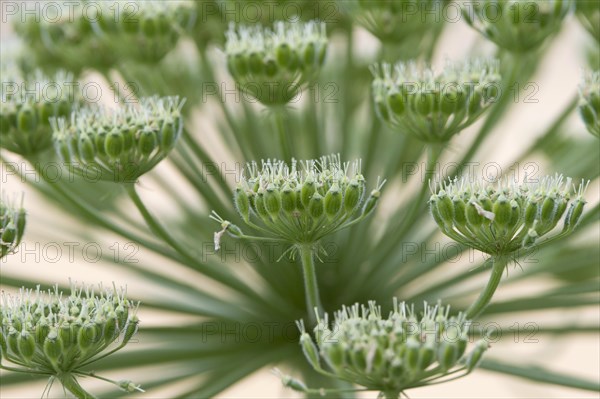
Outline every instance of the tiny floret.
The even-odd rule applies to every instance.
[[[372,92],[375,108],[379,116],[383,120],[395,131],[408,133],[425,142],[446,142],[459,132],[472,124],[500,97],[500,78],[497,60],[474,59],[463,63],[447,63],[441,73],[436,73],[432,68],[419,68],[414,62],[391,64],[386,63],[375,65],[371,68],[374,78],[372,85]]]
[[[431,214],[443,233],[458,242],[494,256],[507,256],[532,247],[546,241],[557,239],[571,233],[577,225],[581,217],[585,203],[583,196],[588,183],[583,182],[577,187],[573,186],[571,178],[565,178],[561,175],[543,177],[539,181],[519,184],[506,182],[488,183],[471,181],[467,178],[449,180],[436,187],[429,201]],[[550,232],[563,220],[562,231],[550,237]]]
[[[14,252],[21,241],[24,233],[26,222],[26,212],[22,205],[22,198],[20,206],[16,206],[16,201],[8,199],[3,192],[0,198],[0,259]]]

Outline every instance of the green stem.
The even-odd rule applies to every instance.
[[[96,399],[97,397],[87,392],[77,381],[71,374],[65,374],[67,375],[60,376],[59,379],[65,389],[72,393],[76,398],[81,399]]]
[[[482,314],[485,309],[489,304],[501,280],[505,268],[508,263],[509,259],[508,257],[499,257],[501,256],[492,258],[493,264],[491,276],[485,288],[481,293],[477,300],[470,306],[466,312],[467,319],[474,319]]]
[[[313,248],[309,243],[304,245],[300,245],[299,248],[303,270],[304,281],[306,297],[307,309],[311,325],[316,324],[316,312],[319,316],[323,314],[323,309],[320,300],[314,260]]]
[[[400,395],[400,393],[395,391],[382,391],[381,394],[382,397],[386,399],[398,399]]]
[[[273,107],[275,129],[278,135],[282,153],[283,160],[287,162],[291,161],[292,157],[292,153],[289,141],[288,135],[285,128],[285,122],[286,110],[284,106]]]

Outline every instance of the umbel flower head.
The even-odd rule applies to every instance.
[[[52,147],[52,131],[49,118],[69,115],[79,99],[74,88],[72,75],[61,71],[50,77],[42,74],[39,70],[28,76],[23,76],[16,67],[8,65],[2,65],[3,79],[1,90],[0,119],[0,147],[24,156],[34,156]]]
[[[360,161],[342,164],[339,155],[322,156],[319,160],[293,161],[289,165],[282,161],[274,160],[263,161],[260,167],[254,162],[249,164],[234,192],[234,204],[239,214],[247,225],[275,239],[293,244],[313,244],[328,235],[354,224],[368,216],[374,209],[380,196],[380,190],[384,182],[380,183],[365,197],[366,183],[360,171]],[[216,235],[216,243],[218,248],[218,239],[225,230],[235,237],[245,237],[238,227],[222,220],[216,214],[212,217],[223,225],[224,230]]]
[[[397,43],[426,35],[444,23],[439,15],[446,2],[442,0],[380,0],[376,1],[350,0],[339,3],[345,8],[356,18],[357,22],[363,26],[383,42],[392,42]]]
[[[45,292],[38,287],[34,290],[22,288],[17,296],[2,294],[0,306],[0,340],[2,368],[12,371],[45,375],[60,380],[66,388],[74,393],[81,388],[76,381],[76,376],[96,376],[85,370],[87,366],[123,348],[138,330],[137,305],[128,300],[124,289],[104,289],[100,286],[97,293],[92,287],[72,285],[70,294],[65,294],[56,287]],[[114,383],[125,389],[139,389],[122,381]],[[116,346],[111,345],[118,342]]]
[[[253,26],[237,26],[232,23],[227,31],[225,49],[227,60],[228,69],[241,90],[266,105],[282,105],[286,104],[296,97],[301,89],[309,82],[314,80],[322,66],[326,55],[327,43],[325,24],[316,21],[289,23],[279,21],[274,24],[272,29],[257,25]]]
[[[564,179],[562,175],[542,177],[537,183],[510,184],[506,182],[491,183],[471,182],[467,178],[450,180],[437,187],[430,199],[431,214],[443,233],[458,242],[494,256],[507,256],[522,250],[526,250],[540,243],[540,239],[549,233],[563,220],[562,232],[546,239],[545,241],[553,240],[571,233],[579,222],[586,202],[583,197],[586,185],[583,181],[576,189],[571,183],[571,178]],[[573,193],[576,197],[571,200]]]
[[[300,322],[301,336],[300,341],[305,357],[314,369],[321,374],[363,386],[368,390],[380,391],[387,398],[396,398],[405,390],[424,386],[450,378],[454,379],[468,374],[477,366],[489,344],[482,338],[467,354],[469,322],[462,313],[450,317],[450,308],[439,305],[425,307],[421,315],[415,314],[414,307],[394,299],[393,309],[386,318],[382,316],[381,308],[372,300],[368,306],[355,305],[343,308],[335,314],[334,320],[331,325],[327,315],[320,319],[314,330],[316,344]],[[286,386],[302,390],[302,385],[288,377],[283,379]]]
[[[46,67],[59,65],[76,73],[87,67],[106,70],[116,63],[128,60],[140,62],[157,62],[175,47],[177,41],[185,29],[185,25],[194,19],[195,9],[191,1],[145,1],[137,0],[107,1],[95,2],[91,7],[89,1],[59,2],[43,10],[48,12],[41,18],[21,17],[15,25],[15,29],[30,47],[32,55],[38,59],[38,63]]]
[[[523,53],[534,50],[542,45],[547,38],[558,32],[563,20],[571,8],[571,0],[485,0],[474,2],[467,2],[463,9],[463,16],[468,24],[488,39],[503,49],[516,53]]]
[[[140,99],[139,103],[112,110],[95,106],[86,108],[73,113],[69,119],[55,119],[51,121],[54,131],[54,140],[56,149],[63,161],[77,173],[88,179],[110,181],[124,183],[135,183],[140,176],[149,171],[169,154],[175,145],[183,127],[181,111],[184,102],[177,97],[151,97]]]
[[[580,86],[580,95],[579,112],[589,132],[600,138],[600,71],[594,71],[596,72],[591,72],[586,75],[583,82]]]
[[[184,1],[180,0],[170,1],[122,0],[109,2],[100,2],[96,14],[92,19],[92,27],[94,31],[103,41],[110,50],[114,52],[118,60],[129,59],[140,62],[156,63],[175,47],[180,36],[193,20],[196,10],[192,1]],[[119,6],[119,12],[115,12]]]
[[[4,192],[0,198],[0,259],[4,258],[7,255],[14,252],[15,248],[20,244],[24,233],[26,222],[26,212],[22,205],[22,199],[20,207],[15,206],[14,201],[11,201],[5,197]]]
[[[499,84],[498,61],[477,59],[459,63],[448,62],[441,73],[437,74],[430,68],[421,69],[414,62],[391,64],[385,63],[371,67],[374,78],[372,85],[372,93],[376,110],[379,116],[395,130],[401,132],[406,132],[425,142],[446,142],[454,135],[473,123],[493,104],[500,94]]]

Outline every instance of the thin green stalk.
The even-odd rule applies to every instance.
[[[314,257],[312,245],[308,244],[298,246],[300,252],[303,271],[305,291],[306,295],[307,311],[311,325],[316,324],[316,312],[319,316],[323,314],[323,310],[319,294],[318,285],[314,261]]]
[[[492,259],[493,264],[490,278],[485,288],[481,293],[477,300],[470,306],[466,312],[467,319],[474,319],[481,315],[490,302],[500,282],[506,266],[510,258],[497,256]]]
[[[387,391],[385,392],[381,392],[381,395],[386,399],[398,399],[400,395],[399,392],[393,391]]]
[[[71,374],[67,374],[59,377],[59,379],[65,389],[72,393],[76,398],[81,399],[96,399],[97,397],[91,394],[84,389]]]
[[[286,130],[285,125],[285,119],[287,111],[286,112],[285,106],[272,107],[275,129],[277,133],[281,149],[281,153],[284,161],[289,162],[292,158],[292,152],[289,140],[289,136]]]

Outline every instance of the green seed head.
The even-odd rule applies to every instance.
[[[123,314],[123,309],[127,309],[128,316],[124,323],[137,325],[136,306],[127,299],[125,291],[116,289],[106,290],[101,287],[96,292],[92,287],[72,285],[70,294],[59,291],[58,287],[44,292],[39,287],[34,290],[22,289],[16,296],[2,295],[0,306],[0,333],[3,341],[8,343],[3,351],[4,361],[19,363],[21,368],[25,365],[27,371],[47,373],[49,375],[77,372],[94,357],[110,351],[114,342],[121,339],[126,343],[127,334],[133,335],[126,326],[117,327],[117,313]]]
[[[383,183],[379,184],[366,201],[362,201],[365,183],[360,171],[360,162],[342,163],[338,155],[330,155],[316,160],[298,161],[294,160],[289,164],[275,160],[263,161],[260,168],[257,163],[249,164],[234,195],[234,200],[242,218],[251,227],[257,226],[251,218],[256,217],[261,229],[269,231],[274,239],[284,240],[292,244],[314,244],[324,237],[346,227],[347,225],[365,217],[374,209],[379,199]],[[239,206],[241,189],[250,199],[250,207],[253,211],[246,216],[246,206]],[[221,224],[225,221],[213,216]]]
[[[325,24],[313,21],[288,23],[279,21],[274,23],[273,27],[251,26],[237,26],[232,23],[227,31],[225,49],[229,71],[242,90],[266,105],[286,104],[292,100],[306,84],[314,80],[323,65],[327,44]]]
[[[74,172],[86,175],[91,170],[97,172],[95,176],[101,180],[117,182],[135,182],[142,175],[150,170],[168,155],[181,133],[182,128],[181,109],[184,102],[175,97],[152,97],[141,99],[138,104],[126,106],[116,110],[109,110],[92,105],[77,112],[69,119],[60,118],[50,120],[54,133],[53,137],[57,151],[65,162],[72,164]]]
[[[571,5],[569,0],[548,0],[510,1],[483,0],[471,3],[462,10],[468,24],[488,39],[493,42],[501,48],[514,53],[522,53],[533,51],[541,46],[545,41],[559,30],[563,20],[569,12]]]
[[[571,179],[556,175],[543,177],[536,183],[524,183],[519,185],[514,183],[500,182],[494,184],[478,182],[471,182],[464,178],[460,180],[456,179],[442,184],[433,194],[432,211],[434,219],[444,234],[468,246],[495,256],[504,256],[534,245],[544,236],[551,232],[564,216],[566,231],[571,229],[576,225],[571,222],[570,215],[575,215],[574,220],[578,220],[583,210],[583,195],[586,185],[583,181],[577,190],[577,199],[571,203],[572,187]],[[450,194],[454,199],[455,208],[453,213],[447,212],[442,216],[443,207],[440,198]],[[464,207],[460,205],[463,198],[470,198]],[[437,212],[433,212],[434,204]]]
[[[315,343],[303,329],[303,323],[299,324],[302,332],[301,343],[307,360],[317,371],[321,370],[321,363],[325,363],[337,379],[348,381],[370,390],[390,392],[398,392],[419,384],[426,384],[445,377],[461,366],[460,361],[478,355],[476,363],[481,359],[481,350],[477,347],[463,357],[467,346],[467,335],[470,322],[460,313],[455,316],[450,316],[449,308],[441,306],[426,306],[420,315],[415,314],[414,307],[394,300],[394,307],[387,317],[383,316],[381,308],[372,301],[368,306],[352,305],[337,312],[332,323],[327,315],[319,319],[314,331]]]
[[[371,70],[373,74],[372,93],[378,115],[395,131],[406,132],[423,141],[430,142],[447,142],[456,134],[476,121],[495,101],[497,97],[487,94],[496,92],[500,82],[499,65],[496,60],[475,59],[460,63],[448,63],[440,74],[429,68],[421,69],[413,62],[406,63],[400,62],[394,65],[386,63],[372,66]],[[481,95],[485,90],[486,96]]]

